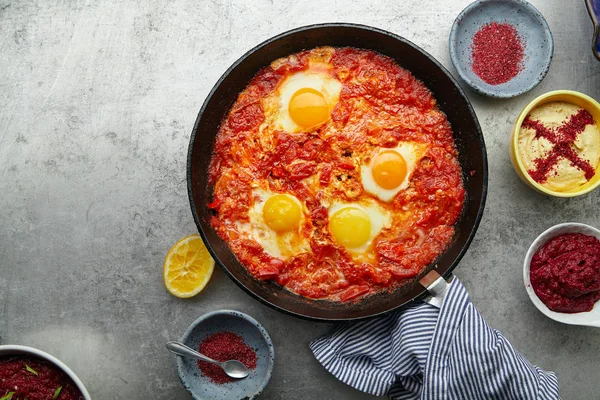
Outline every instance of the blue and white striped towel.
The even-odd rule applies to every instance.
[[[554,373],[544,371],[528,362],[521,354],[517,352],[501,333],[489,327],[471,302],[465,288],[455,276],[444,300],[441,310],[426,303],[416,303],[402,310],[374,319],[344,324],[332,333],[313,341],[310,346],[315,356],[327,370],[343,382],[357,389],[378,396],[387,395],[392,399],[457,399],[559,399],[557,378]]]

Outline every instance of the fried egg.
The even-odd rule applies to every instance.
[[[338,203],[331,204],[328,210],[329,220],[329,230],[332,236],[337,243],[343,246],[352,253],[357,254],[363,254],[367,252],[372,245],[373,241],[385,227],[389,227],[392,221],[391,216],[388,212],[375,204],[365,203]]]
[[[323,63],[311,63],[308,69],[290,75],[282,82],[276,92],[274,103],[275,114],[273,124],[276,128],[291,133],[311,131],[329,120],[331,115],[331,111],[338,102],[342,84],[329,73],[330,65]]]
[[[310,251],[310,245],[308,241],[301,233],[305,221],[303,204],[294,196],[290,194],[276,193],[256,187],[253,192],[254,203],[248,211],[248,222],[237,221],[236,226],[238,231],[242,233],[247,237],[259,243],[268,254],[284,260],[297,254]]]
[[[394,148],[380,148],[373,155],[369,164],[361,166],[361,178],[364,190],[385,202],[390,201],[400,191],[406,189],[409,185],[411,177],[417,164],[424,155],[427,149],[427,144],[411,142],[403,142]]]

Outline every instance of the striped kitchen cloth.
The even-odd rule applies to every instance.
[[[359,390],[378,396],[387,395],[392,399],[457,399],[559,399],[557,378],[553,372],[547,372],[530,363],[518,353],[501,333],[489,327],[469,299],[468,292],[455,276],[440,309],[425,303],[417,302],[401,310],[370,320],[345,323],[333,332],[313,341],[310,346],[316,358],[326,369],[343,382]]]

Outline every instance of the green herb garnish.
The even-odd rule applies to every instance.
[[[62,386],[59,386],[55,392],[53,396],[53,400],[56,400],[60,394],[62,389]]]
[[[25,363],[26,369],[26,370],[37,376],[38,376],[38,372],[36,371],[28,365],[26,364]]]
[[[1,398],[0,399],[1,400],[11,400],[13,396],[16,393],[14,392],[10,392]]]

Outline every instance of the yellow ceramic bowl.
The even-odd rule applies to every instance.
[[[575,189],[570,191],[559,192],[550,190],[537,183],[527,172],[526,167],[523,163],[520,156],[518,146],[518,136],[522,124],[527,115],[535,108],[546,103],[557,101],[567,102],[578,106],[587,110],[593,117],[600,128],[600,103],[588,96],[579,92],[568,90],[558,90],[549,92],[538,97],[528,104],[519,115],[514,125],[511,136],[510,148],[510,156],[514,169],[522,180],[534,189],[544,194],[557,197],[576,197],[588,193],[596,188],[600,185],[600,172],[597,172],[591,180]]]

